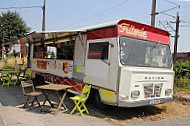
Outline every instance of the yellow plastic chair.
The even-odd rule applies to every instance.
[[[85,103],[88,98],[90,93],[91,85],[87,86],[89,85],[85,85],[80,96],[70,97],[71,100],[72,98],[73,102],[74,100],[75,106],[73,109],[70,113],[71,114],[75,113],[73,112],[77,110],[80,112],[81,116],[84,116],[83,112],[86,111],[87,114],[89,114],[89,112],[86,107],[85,104]],[[83,110],[82,108],[83,106]]]

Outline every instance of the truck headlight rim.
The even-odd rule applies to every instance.
[[[172,89],[165,89],[165,96],[170,96],[172,93]]]
[[[140,91],[136,90],[135,90],[131,92],[131,98],[138,98],[140,95]]]

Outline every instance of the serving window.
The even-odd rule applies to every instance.
[[[33,56],[34,58],[51,59],[58,59],[69,60],[73,60],[74,46],[74,40],[70,41],[62,42],[52,42],[46,43],[43,45],[40,43],[34,45],[34,56]]]
[[[72,60],[73,60],[74,48],[74,41],[70,41],[62,43],[57,43],[57,59]]]

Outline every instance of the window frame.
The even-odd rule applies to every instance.
[[[97,42],[89,42],[88,45],[87,60],[103,60],[108,61],[110,56],[109,57],[110,50],[109,41],[98,41],[100,42],[96,41]],[[108,44],[107,47],[107,57],[106,59],[104,55],[104,58],[101,58],[103,53],[102,53],[100,58],[89,58],[90,48],[90,44],[105,44],[105,43]],[[103,48],[101,51],[103,52]],[[104,45],[104,46],[105,46],[106,45]]]
[[[75,40],[70,40],[72,41],[66,41],[69,42],[73,43],[69,46],[73,46],[73,48],[72,59],[68,59],[69,57],[69,55],[66,59],[66,57],[62,58],[58,58],[58,49],[59,51],[58,47],[58,43],[57,42],[53,43],[55,44],[55,46],[51,46],[51,44],[44,44],[46,45],[45,49],[44,47],[40,47],[40,50],[40,51],[35,50],[35,48],[39,48],[38,46],[42,46],[42,44],[38,45],[34,44],[33,51],[33,58],[38,59],[47,59],[62,60],[74,60],[74,56],[75,46]],[[41,58],[43,57],[39,58],[36,58],[35,52],[36,53],[37,52],[42,54],[42,57],[44,55],[49,56],[45,54],[49,53],[48,52],[48,47],[55,47],[56,49],[56,51],[55,58],[46,58],[48,57]],[[64,44],[67,42],[62,42],[64,43],[60,43],[60,44]],[[43,49],[47,51],[42,51]],[[61,48],[62,49],[63,49],[62,45]]]
[[[170,58],[171,56],[170,62],[170,66],[169,67],[165,67],[151,66],[144,66],[136,65],[138,66],[132,65],[126,65],[121,63],[121,47],[120,49],[121,45],[121,37],[126,37],[139,40],[142,40],[146,42],[157,43],[157,42],[146,40],[132,37],[122,35],[122,36],[119,37],[119,61],[122,66],[126,66],[139,67],[147,67],[158,68],[162,68],[171,69],[173,66],[172,59],[172,55],[170,46],[166,44],[162,43],[160,43],[160,44],[168,46],[168,47],[170,51]]]

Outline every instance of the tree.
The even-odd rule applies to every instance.
[[[26,26],[26,24],[19,14],[19,13],[15,11],[15,12],[8,11],[6,12],[1,13],[0,18],[0,40],[1,44],[4,40],[5,44],[6,42],[10,42],[19,38],[23,36],[30,31],[30,28]]]
[[[52,50],[51,54],[51,58],[55,58],[55,54]]]

